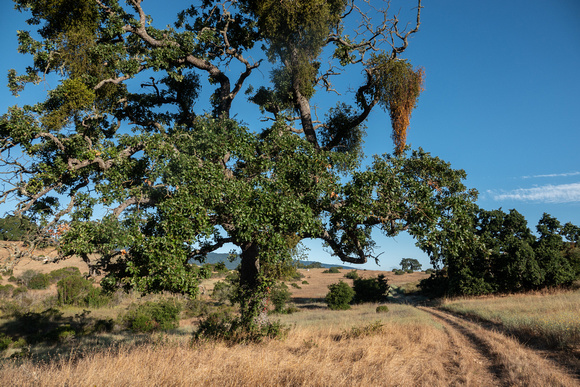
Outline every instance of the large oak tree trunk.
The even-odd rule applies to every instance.
[[[260,273],[259,250],[257,244],[250,243],[242,248],[240,272],[241,317],[242,323],[246,328],[260,327],[267,323],[267,313],[266,306],[267,292],[262,283]]]

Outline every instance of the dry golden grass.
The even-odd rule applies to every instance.
[[[231,346],[221,342],[200,342],[191,344],[189,337],[176,335],[154,336],[151,342],[144,344],[124,344],[119,347],[75,353],[65,358],[36,363],[29,359],[19,362],[5,361],[0,367],[0,385],[23,386],[305,386],[447,386],[454,385],[477,386],[511,385],[526,386],[577,386],[578,382],[546,360],[512,340],[456,318],[439,318],[432,315],[431,309],[420,309],[404,305],[389,305],[390,311],[385,314],[372,313],[374,305],[361,305],[347,311],[327,312],[311,310],[284,317],[285,321],[293,326],[286,341],[270,341],[261,343]]]
[[[389,313],[376,313],[377,304],[355,305],[347,311],[330,311],[321,300],[328,291],[328,285],[342,280],[351,283],[344,276],[349,270],[342,270],[340,274],[321,273],[324,269],[302,270],[308,284],[297,283],[303,288],[288,287],[301,311],[295,314],[278,316],[282,322],[291,328],[285,341],[272,340],[258,344],[230,345],[220,342],[191,342],[193,326],[184,324],[176,331],[161,335],[104,334],[75,339],[67,348],[71,352],[53,351],[46,347],[46,353],[62,353],[62,357],[47,357],[18,360],[3,360],[0,364],[0,386],[274,386],[494,386],[498,385],[531,386],[579,386],[580,382],[538,353],[499,333],[431,308],[420,308],[399,304],[388,304]],[[537,298],[513,297],[511,306],[493,307],[507,311],[520,302],[520,315],[527,308],[536,309],[546,300],[545,314],[558,309],[577,310],[578,301],[575,297],[571,303],[561,293]],[[390,272],[384,272],[392,286],[401,286],[427,277],[423,272],[397,276]],[[379,272],[358,271],[362,277],[378,276]],[[454,301],[478,305],[479,299]],[[98,314],[105,316],[116,311],[104,308]],[[129,296],[122,305],[135,300]],[[479,309],[489,310],[492,303]]]
[[[528,339],[540,340],[546,345],[558,347],[580,348],[580,290],[570,291],[552,291],[539,292],[499,297],[483,297],[479,298],[446,300],[442,305],[446,309],[458,313],[475,316],[485,320],[500,324],[511,332]]]
[[[391,385],[414,386],[445,386],[458,383],[465,378],[458,372],[449,372],[448,353],[451,349],[442,330],[431,325],[411,324],[386,324],[380,333],[354,339],[339,339],[341,329],[329,329],[325,332],[303,328],[294,328],[286,341],[273,341],[261,344],[230,346],[219,343],[202,343],[191,346],[183,342],[129,346],[75,356],[71,359],[50,362],[39,365],[26,361],[22,364],[6,363],[0,372],[0,384],[18,386],[50,386],[63,385],[86,386],[138,386],[148,385],[171,386],[289,386],[350,386]]]

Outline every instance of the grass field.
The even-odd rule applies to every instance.
[[[285,340],[269,340],[259,343],[234,344],[217,341],[194,341],[192,333],[196,328],[197,318],[183,318],[179,328],[162,333],[138,334],[123,330],[71,337],[57,343],[43,343],[30,348],[31,357],[8,359],[10,352],[5,352],[0,364],[0,386],[305,386],[580,386],[580,366],[572,360],[551,360],[550,353],[568,353],[568,359],[580,359],[569,345],[541,351],[531,348],[493,328],[465,320],[443,311],[450,310],[509,327],[534,327],[535,335],[550,337],[558,332],[577,332],[580,300],[580,292],[563,291],[503,297],[445,300],[442,309],[413,306],[407,293],[421,279],[427,277],[425,273],[397,275],[391,272],[382,272],[397,289],[385,313],[377,313],[377,304],[353,305],[349,311],[330,311],[323,301],[329,285],[338,281],[353,282],[343,277],[349,270],[334,274],[319,269],[302,270],[304,277],[288,287],[299,312],[285,315],[271,315],[270,319],[278,319],[289,329]],[[118,296],[113,306],[90,311],[97,318],[114,318],[130,304],[155,297]],[[46,297],[50,297],[50,291],[30,291],[18,301],[40,310]],[[71,318],[82,313],[82,308],[68,307],[62,311]],[[204,283],[206,300],[217,279]],[[380,272],[359,271],[361,277],[377,276]],[[10,320],[0,320],[0,332]],[[578,338],[571,334],[566,340],[572,343]]]
[[[457,313],[470,316],[501,325],[510,332],[526,340],[535,340],[552,347],[575,349],[580,347],[580,290],[573,291],[548,291],[501,297],[484,297],[480,298],[447,300],[441,305],[445,309]]]

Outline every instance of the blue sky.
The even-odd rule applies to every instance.
[[[420,32],[414,35],[404,56],[415,65],[424,67],[426,74],[425,89],[413,114],[407,140],[413,148],[420,147],[451,163],[452,167],[467,170],[466,185],[480,191],[478,204],[485,209],[515,209],[524,214],[532,230],[545,211],[563,222],[580,223],[580,0],[493,0],[481,1],[447,0],[434,1],[424,0]],[[0,6],[0,28],[3,38],[3,54],[0,58],[0,73],[5,81],[9,67],[21,71],[29,63],[27,58],[16,53],[16,29],[28,29],[23,23],[26,17],[13,10],[12,2],[4,0]],[[392,269],[405,257],[417,258],[425,267],[429,259],[415,247],[412,239],[404,235],[390,240],[377,235],[377,253],[381,253],[381,269]],[[368,124],[365,154],[392,152],[388,117],[383,111],[372,113]],[[0,112],[4,112],[9,105],[30,103],[37,93],[46,93],[48,86],[42,84],[25,92],[16,100],[11,95],[3,83],[0,92]],[[338,259],[325,252],[319,243],[308,243],[311,259],[331,263],[340,263]],[[165,10],[184,1],[168,0],[160,3]],[[409,8],[415,6],[415,1],[399,1],[393,5]],[[378,268],[373,262],[362,267],[369,269]],[[144,6],[159,7],[153,3],[144,2]]]

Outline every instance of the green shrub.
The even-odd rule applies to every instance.
[[[235,286],[231,282],[227,281],[219,281],[215,283],[211,295],[213,299],[221,303],[225,303],[229,301],[233,303],[232,301],[235,295]]]
[[[66,267],[51,271],[48,275],[49,278],[51,283],[56,283],[61,280],[67,277],[72,276],[76,276],[80,277],[81,275],[79,268],[75,267]]]
[[[136,332],[150,332],[154,331],[174,329],[179,326],[179,315],[181,311],[181,304],[170,300],[162,300],[157,302],[150,301],[137,306],[133,304],[125,316],[124,320],[128,328]]]
[[[323,271],[322,273],[332,273],[337,274],[335,273],[340,273],[340,267],[332,267],[328,269]]]
[[[18,282],[18,279],[12,275],[8,278],[9,283],[10,282],[14,282],[14,283]]]
[[[210,309],[208,302],[203,300],[193,298],[188,300],[185,304],[183,308],[183,313],[186,318],[197,317],[208,314]]]
[[[111,297],[103,292],[102,289],[92,286],[91,287],[83,299],[84,305],[90,308],[100,308],[105,306],[111,301]]]
[[[12,297],[15,297],[21,294],[27,293],[28,291],[28,289],[27,288],[23,286],[19,286],[13,290]]]
[[[349,303],[352,301],[355,294],[354,290],[346,283],[339,281],[339,283],[328,285],[329,291],[325,298],[325,300],[331,310],[345,310],[350,308]]]
[[[219,262],[215,264],[214,269],[217,273],[221,274],[225,274],[229,271],[224,262]]]
[[[355,294],[354,300],[356,303],[371,302],[380,302],[386,299],[390,287],[387,282],[387,278],[382,274],[375,278],[362,279],[364,278],[354,280],[353,287]]]
[[[194,339],[213,339],[229,341],[234,337],[238,322],[236,318],[228,311],[213,312],[199,322],[198,329],[194,334]]]
[[[301,288],[297,283],[293,282],[289,284],[291,285],[291,286],[297,289],[301,289]]]
[[[39,273],[29,279],[27,284],[27,288],[36,290],[49,288],[50,283],[50,278],[47,274]]]
[[[378,305],[376,309],[376,313],[387,313],[389,311],[388,306],[384,305]]]
[[[0,285],[0,297],[3,298],[7,298],[12,296],[14,288],[14,286],[10,284],[5,284],[7,285]]]
[[[359,278],[358,272],[356,270],[352,270],[344,275],[345,278],[354,280]]]
[[[11,337],[8,336],[3,333],[0,333],[0,351],[3,351],[7,349],[12,343],[13,342]]]
[[[302,282],[303,285],[307,285],[310,283],[308,281],[304,280]]]
[[[93,287],[93,283],[79,276],[69,276],[62,279],[57,282],[58,300],[60,305],[83,305],[85,302],[85,298]]]
[[[279,283],[272,287],[270,295],[270,299],[274,306],[274,312],[279,313],[283,313],[287,302],[290,300],[291,293],[289,291],[287,286],[283,283]]]
[[[428,269],[426,269],[425,272],[426,274],[430,274],[434,273],[434,269],[430,268]]]
[[[34,270],[27,270],[21,274],[17,279],[17,283],[24,286],[28,287],[28,286],[30,279],[38,275],[40,273]]]
[[[395,275],[401,275],[405,274],[405,271],[399,269],[395,269],[394,271]]]
[[[199,328],[194,334],[194,340],[219,340],[234,343],[261,342],[264,338],[279,339],[286,338],[289,328],[278,321],[268,323],[249,331],[242,328],[239,319],[235,317],[229,311],[212,313],[199,323]]]

